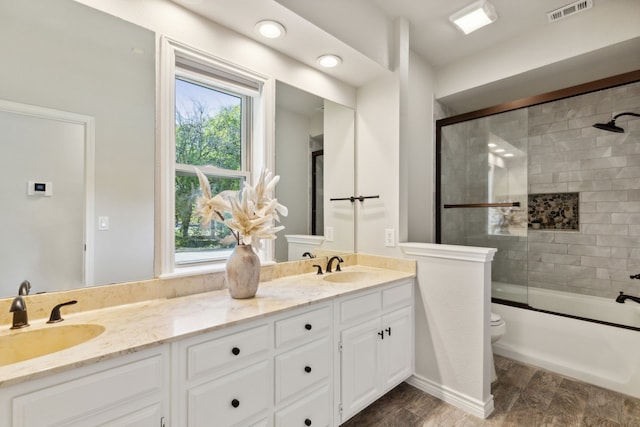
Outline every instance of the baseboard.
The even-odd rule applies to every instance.
[[[441,385],[420,376],[414,375],[405,381],[411,385],[445,402],[464,410],[464,411],[480,418],[486,419],[494,410],[494,405],[493,394],[484,402],[482,402]]]

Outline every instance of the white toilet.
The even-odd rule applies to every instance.
[[[491,345],[496,342],[505,335],[506,329],[506,325],[503,319],[498,314],[491,312]],[[492,365],[491,363],[492,371],[492,375],[491,382],[494,382],[497,378],[497,376],[495,368],[495,364],[493,356],[493,348],[492,351]]]

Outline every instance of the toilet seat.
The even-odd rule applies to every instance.
[[[502,337],[506,332],[506,325],[500,316],[494,313],[491,313],[491,342],[494,343]]]
[[[501,316],[495,313],[491,312],[491,326],[497,326],[501,324],[504,324],[504,322],[501,317]]]

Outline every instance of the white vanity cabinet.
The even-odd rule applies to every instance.
[[[273,368],[271,352],[272,323],[266,321],[243,324],[218,331],[199,335],[179,341],[173,344],[172,352],[174,369],[172,374],[173,426],[196,427],[227,426],[269,426],[269,411],[273,397]]]
[[[214,330],[204,332],[195,330],[189,335],[164,344],[63,372],[9,386],[0,386],[0,427],[94,426],[117,427],[337,427],[412,374],[414,362],[413,279],[404,279],[371,288],[350,291],[344,296],[330,296],[316,302],[312,298],[281,312],[266,312],[230,325],[219,324]]]
[[[340,386],[337,403],[340,410],[338,423],[344,422],[378,398],[413,374],[414,362],[413,280],[390,285],[371,291],[366,291],[336,300],[336,321],[338,338],[340,373],[338,382]]]
[[[72,427],[100,426],[119,427],[157,427],[162,425],[169,412],[169,355],[168,346],[160,346],[121,357],[75,369],[62,373],[0,389],[0,426],[25,427],[65,426]]]

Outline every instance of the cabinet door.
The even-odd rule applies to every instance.
[[[382,383],[382,389],[385,391],[397,385],[413,374],[413,331],[412,312],[411,307],[406,307],[388,314],[382,317],[381,327],[384,332],[384,339],[381,346],[381,369],[380,376]]]
[[[341,354],[341,398],[343,411],[341,420],[345,420],[366,406],[379,394],[379,347],[381,340],[380,333],[380,319],[377,318],[345,330],[341,332],[342,349]]]

